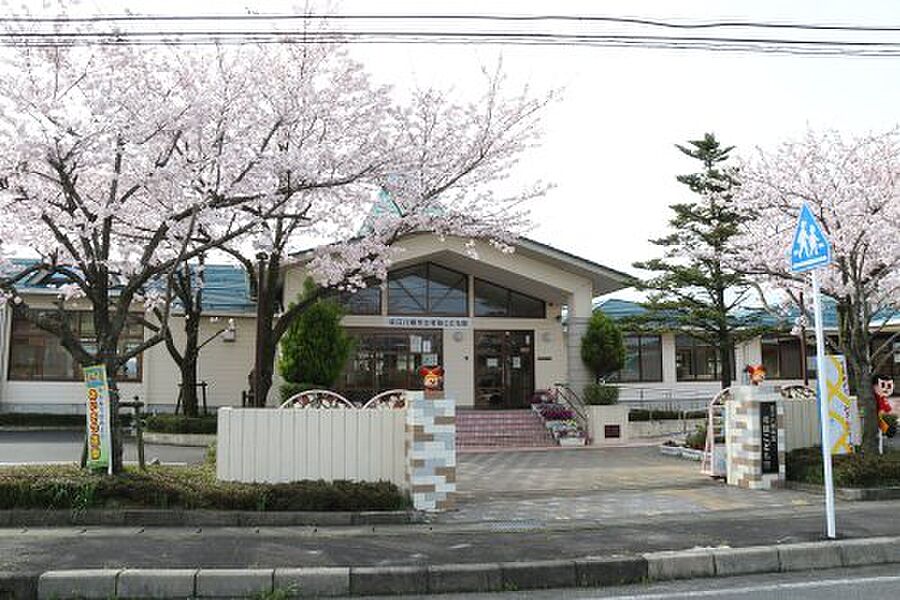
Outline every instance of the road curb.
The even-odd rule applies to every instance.
[[[529,589],[575,587],[597,587],[703,577],[722,577],[755,573],[800,571],[894,563],[900,563],[900,538],[885,537],[736,548],[699,548],[677,551],[655,552],[633,556],[585,557],[576,559],[497,563],[396,566],[272,568],[268,569],[121,569],[50,571],[40,574],[0,574],[0,596],[30,600],[127,596],[150,598],[183,597],[186,590],[193,590],[193,597],[252,597],[262,592],[285,591],[296,597],[361,596],[388,594],[515,591]],[[173,589],[178,589],[178,595],[169,595]]]
[[[879,501],[900,499],[900,487],[868,488],[845,488],[839,487],[834,490],[837,499],[849,501]],[[797,482],[787,481],[785,486],[789,489],[817,494],[824,495],[824,487],[820,485]]]
[[[332,526],[392,525],[419,524],[425,522],[425,514],[415,511],[315,512],[309,511],[290,511],[266,512],[213,510],[119,509],[57,510],[31,509],[0,510],[0,527],[39,527],[77,525],[83,526],[150,527],[197,527]]]
[[[145,431],[143,434],[143,440],[145,444],[185,447],[200,447],[204,448],[216,443],[216,434],[180,434],[157,432]]]

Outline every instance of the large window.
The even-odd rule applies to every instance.
[[[799,379],[803,378],[800,345],[800,341],[795,337],[764,336],[761,341],[763,366],[766,370],[766,376],[770,379]]]
[[[353,400],[364,401],[376,393],[394,388],[416,390],[422,389],[422,380],[417,370],[423,365],[443,365],[442,346],[442,331],[438,329],[404,330],[373,330],[349,327],[346,332],[354,339],[354,350],[345,367],[338,388]]]
[[[353,292],[343,292],[339,294],[338,300],[346,312],[351,315],[381,315],[381,286],[376,282],[370,282],[366,288],[362,288]]]
[[[388,274],[388,310],[390,314],[402,315],[468,316],[468,277],[464,274],[433,263],[426,263],[395,270]]]
[[[507,317],[530,318],[545,318],[545,303],[541,300],[476,278],[474,283],[475,301],[474,313],[476,317]]]
[[[720,368],[717,351],[714,347],[697,338],[686,335],[677,335],[676,340],[676,376],[678,381],[714,381],[720,378]]]
[[[627,382],[657,382],[662,381],[662,364],[661,337],[657,335],[626,335],[622,336],[626,351],[625,363],[622,369],[611,377],[610,381]]]
[[[12,322],[9,368],[9,379],[31,381],[83,381],[82,371],[56,337],[36,327],[22,317],[15,315]],[[92,314],[88,312],[69,312],[70,325],[75,333],[80,337],[84,346],[91,352],[95,348],[93,320]],[[131,324],[123,333],[120,339],[120,351],[128,351],[138,346],[143,341],[143,327],[139,324]],[[141,381],[141,361],[139,356],[130,359],[118,375],[118,381]]]

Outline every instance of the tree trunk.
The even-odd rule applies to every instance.
[[[253,378],[253,404],[257,407],[265,407],[266,403],[273,381],[277,342],[273,329],[275,313],[279,303],[278,292],[280,260],[277,254],[269,257],[262,254],[257,256],[258,262],[257,314],[256,345]]]
[[[732,383],[732,373],[734,369],[734,345],[728,332],[720,332],[719,343],[720,376],[721,388],[724,389],[731,387]]]
[[[181,389],[182,411],[185,416],[190,417],[196,417],[199,413],[199,407],[197,387],[197,361],[186,357],[180,366],[181,380]]]
[[[179,365],[181,377],[181,394],[183,415],[191,417],[195,417],[199,415],[197,385],[198,380],[199,330],[199,315],[189,314],[185,318],[186,324],[185,329],[186,341],[182,358]]]

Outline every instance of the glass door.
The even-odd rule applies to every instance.
[[[474,407],[480,409],[519,409],[528,407],[534,391],[534,370],[533,331],[483,331],[475,331],[475,396]]]

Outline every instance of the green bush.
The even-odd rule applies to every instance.
[[[318,389],[321,387],[308,383],[298,383],[287,381],[285,381],[281,386],[279,390],[282,404],[293,396],[302,392],[314,389]]]
[[[663,410],[631,409],[629,412],[629,421],[634,422],[644,422],[654,420],[676,420],[684,418],[687,419],[698,419],[707,417],[707,411],[702,410],[681,412],[683,411]]]
[[[619,388],[616,386],[593,383],[585,386],[583,393],[585,403],[589,405],[613,405],[618,402],[619,392]]]
[[[839,487],[889,487],[900,486],[900,452],[888,452],[883,455],[871,453],[832,456],[834,484]],[[788,480],[821,485],[823,481],[823,472],[821,446],[794,450],[786,454],[786,475]]]
[[[154,414],[147,417],[145,421],[146,430],[153,432],[177,434],[215,434],[217,430],[217,415],[207,415],[196,417],[188,417],[183,415],[165,414]]]
[[[303,481],[279,484],[248,484],[216,481],[214,466],[203,465],[186,467],[154,466],[143,472],[132,469],[113,477],[89,473],[72,466],[13,467],[0,470],[0,509],[26,508],[31,509],[65,509],[82,510],[95,507],[127,507],[241,510],[256,511],[330,511],[399,510],[407,507],[408,502],[395,485],[388,482],[364,483],[344,481]]]
[[[704,450],[706,445],[707,435],[707,426],[705,422],[697,425],[694,432],[686,436],[685,441],[685,445],[689,448],[697,450]]]
[[[291,324],[280,342],[279,372],[285,381],[297,383],[306,382],[322,388],[330,388],[339,377],[349,357],[353,344],[352,339],[341,325],[344,309],[333,300],[318,300],[306,308]],[[315,287],[308,281],[305,290],[306,295],[313,293]]]
[[[35,427],[84,427],[86,423],[86,417],[82,414],[64,414],[42,413],[0,413],[0,426]]]

